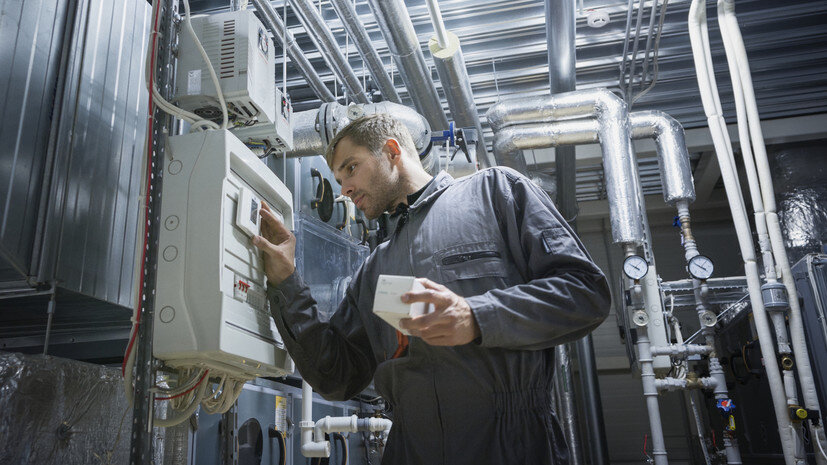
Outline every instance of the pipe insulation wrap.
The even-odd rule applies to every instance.
[[[523,150],[553,147],[564,145],[573,145],[593,143],[599,143],[599,126],[597,121],[592,119],[563,121],[553,124],[541,123],[507,127],[495,133],[493,144],[494,152],[498,164],[512,168],[523,173],[527,173],[527,166],[523,154]]]
[[[325,61],[334,73],[344,84],[350,100],[360,103],[370,103],[363,90],[360,81],[344,56],[337,41],[314,5],[308,0],[288,0],[292,8],[304,26],[309,36],[320,52]]]
[[[643,242],[643,230],[640,203],[640,187],[631,144],[631,133],[626,103],[607,89],[595,89],[583,91],[570,92],[539,98],[535,97],[504,100],[491,107],[486,115],[495,134],[495,147],[497,147],[496,138],[503,128],[519,124],[560,121],[554,124],[571,123],[567,119],[594,117],[597,123],[599,139],[602,151],[608,201],[611,206],[610,217],[614,243],[634,244]],[[498,152],[495,148],[495,156],[501,165],[505,161],[524,165],[525,161],[514,160],[507,150],[502,149]],[[499,160],[500,153],[512,158],[509,160]],[[592,139],[580,143],[590,143]]]
[[[494,166],[495,162],[488,152],[484,141],[482,129],[459,40],[456,35],[449,31],[445,31],[447,42],[446,47],[441,47],[436,37],[431,38],[429,42],[429,48],[433,57],[435,66],[456,127],[464,128],[471,127],[476,128],[478,136],[477,149],[478,159],[483,168]]]
[[[353,4],[350,0],[331,0],[331,3],[347,32],[353,40],[354,45],[362,58],[374,82],[385,99],[395,103],[402,103],[392,80],[386,71],[384,64],[372,44],[369,36],[363,24],[359,19]]]
[[[328,144],[336,134],[354,119],[366,115],[382,113],[389,114],[404,124],[410,132],[418,154],[425,152],[430,144],[431,132],[430,126],[424,117],[409,107],[391,102],[382,102],[373,104],[345,106],[335,103],[325,103],[318,109],[294,113],[294,149],[286,153],[291,157],[297,157],[319,155],[324,153]]]
[[[684,131],[679,122],[669,115],[660,111],[633,112],[629,115],[632,135],[633,139],[653,138],[656,144],[660,175],[664,199],[667,204],[673,205],[679,201],[686,201],[693,202],[696,197],[689,155],[686,145]]]
[[[418,39],[408,12],[402,0],[368,0],[369,5],[376,18],[380,30],[396,63],[409,94],[419,112],[425,117],[433,130],[448,130],[448,121],[441,104],[439,96],[431,76],[431,72],[425,61]]]
[[[298,45],[292,35],[287,29],[281,18],[271,5],[269,1],[263,0],[252,0],[264,23],[273,34],[274,40],[281,44],[286,49],[291,61],[295,64],[302,76],[307,80],[308,84],[315,94],[324,102],[331,102],[335,101],[335,97],[326,86]]]

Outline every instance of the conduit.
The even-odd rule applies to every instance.
[[[349,99],[358,103],[370,103],[358,78],[340,49],[337,41],[319,13],[310,0],[288,0],[291,6],[310,37],[335,75],[342,81],[347,91]]]
[[[429,47],[444,92],[456,127],[465,128],[472,127],[476,129],[478,134],[477,149],[478,160],[483,168],[495,165],[493,158],[488,154],[471,86],[459,40],[456,35],[445,29],[437,0],[426,0],[432,23],[436,34],[429,42]]]
[[[401,103],[401,100],[390,77],[387,73],[383,63],[374,47],[368,34],[363,25],[358,18],[355,8],[350,0],[331,0],[332,5],[342,22],[344,27],[352,39],[369,72],[380,92],[386,100],[396,103]]]
[[[771,393],[786,465],[796,465],[792,428],[786,405],[786,397],[777,362],[774,356],[775,350],[769,325],[762,299],[758,267],[749,224],[731,149],[731,145],[723,117],[712,64],[706,18],[706,0],[693,0],[689,13],[689,31],[699,88],[703,105],[718,159],[745,267],[750,300]]]
[[[336,99],[313,68],[309,61],[302,51],[278,14],[267,0],[252,0],[264,23],[273,34],[274,40],[279,42],[286,50],[291,59],[316,95],[324,102],[334,102]]]
[[[396,63],[403,80],[416,108],[427,120],[432,130],[448,130],[448,121],[441,104],[436,88],[432,79],[430,70],[426,64],[416,33],[406,8],[402,0],[368,0],[369,5],[375,16],[380,30]]]
[[[774,189],[754,91],[751,73],[743,40],[734,10],[734,0],[718,0],[718,18],[732,80],[738,114],[738,124],[742,150],[745,160],[750,157],[749,165],[753,164],[751,158],[754,153],[758,182],[750,181],[751,192],[758,184],[763,201],[763,220],[767,223],[761,227],[769,233],[769,243],[786,289],[789,305],[789,322],[792,346],[806,409],[820,410],[805,337],[798,296],[786,251],[777,214]],[[823,426],[808,422],[811,434],[824,449],[825,443]],[[784,369],[788,394],[797,394],[795,382],[789,369]],[[783,327],[783,315],[779,314],[776,318],[780,320],[779,352],[787,334]],[[817,463],[821,465],[827,464],[827,459],[816,452]],[[765,260],[773,258],[770,254],[764,254]],[[753,193],[753,205],[758,193]],[[756,223],[760,220],[756,209]],[[750,140],[753,151],[748,150]],[[767,246],[763,242],[762,251]],[[771,263],[764,268],[771,268]]]

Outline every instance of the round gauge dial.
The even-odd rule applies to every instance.
[[[630,279],[639,280],[643,278],[648,273],[648,264],[643,257],[636,255],[631,255],[624,260],[623,267],[623,271]]]
[[[711,259],[702,255],[698,255],[689,260],[688,266],[688,271],[692,277],[701,280],[709,279],[713,275],[714,266]]]

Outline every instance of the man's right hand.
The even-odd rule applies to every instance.
[[[252,237],[253,244],[262,251],[267,278],[270,285],[278,285],[292,275],[295,270],[294,262],[296,238],[272,212],[264,201],[260,210],[261,222],[261,235]]]

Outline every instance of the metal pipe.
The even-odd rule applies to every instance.
[[[252,0],[264,23],[273,34],[274,40],[280,43],[287,52],[291,59],[316,95],[324,102],[332,102],[336,100],[334,96],[326,86],[323,81],[313,68],[306,56],[296,42],[292,35],[287,29],[282,19],[267,0]]]
[[[43,351],[43,355],[47,355],[52,327],[53,317],[55,312],[56,300],[56,282],[53,282],[51,289],[51,296],[47,306],[47,323]]]
[[[429,47],[448,102],[449,108],[456,127],[464,128],[471,127],[475,128],[478,134],[477,145],[477,154],[481,167],[485,168],[497,165],[493,157],[488,151],[482,134],[482,129],[459,40],[451,31],[445,31],[447,43],[443,47],[433,37],[429,42]]]
[[[615,206],[610,211],[613,240],[617,243],[640,243],[644,240],[638,189],[635,182],[634,155],[631,145],[629,125],[625,102],[607,89],[594,89],[586,91],[571,92],[538,98],[525,98],[505,100],[492,106],[486,114],[495,134],[494,145],[494,155],[502,165],[505,161],[520,163],[520,154],[502,149],[508,146],[508,139],[520,140],[520,131],[530,128],[536,132],[536,125],[522,124],[553,121],[573,118],[594,117],[598,128],[597,135],[601,144],[609,204]],[[557,138],[537,139],[533,148],[520,141],[521,149],[546,147],[553,146]],[[518,124],[523,125],[504,133],[503,128]],[[594,143],[593,139],[589,133],[589,139],[579,143]],[[560,121],[552,126],[564,123],[575,123],[572,121]]]
[[[605,433],[605,426],[597,376],[596,363],[591,333],[576,342],[581,381],[583,393],[585,416],[589,425],[587,429],[590,439],[591,463],[595,465],[609,464],[609,456]]]
[[[546,34],[548,57],[549,79],[550,92],[552,95],[576,90],[576,40],[575,27],[576,21],[574,0],[545,0]],[[576,160],[575,148],[570,146],[557,146],[555,150],[555,176],[558,188],[557,192],[556,205],[562,216],[576,229],[575,219],[577,214],[576,189]]]
[[[658,391],[656,386],[655,375],[653,367],[653,359],[650,350],[650,344],[646,327],[638,327],[638,342],[637,342],[643,389],[649,417],[650,428],[652,439],[654,462],[655,465],[667,465],[668,463],[661,419],[658,402]]]
[[[691,202],[695,200],[695,192],[690,161],[684,137],[684,131],[679,122],[664,112],[658,111],[644,111],[629,113],[632,139],[653,138],[656,144],[659,169],[664,199],[667,204],[672,205],[681,200],[686,200]]]
[[[417,109],[427,120],[433,130],[448,130],[448,121],[441,104],[439,96],[431,76],[430,70],[426,64],[416,33],[406,8],[402,0],[368,0],[368,4],[376,17],[378,26],[388,46],[412,100]]]
[[[357,12],[350,0],[331,0],[332,5],[349,35],[353,40],[354,45],[362,58],[374,82],[385,99],[395,103],[402,103],[391,78],[386,71],[383,63],[372,43],[370,38],[364,26],[358,18]]]
[[[431,20],[436,36],[437,41],[439,48],[444,49],[448,47],[449,41],[448,32],[445,27],[437,0],[426,0],[426,2]]]
[[[577,417],[577,410],[574,401],[575,394],[572,379],[571,359],[569,355],[569,350],[567,345],[564,344],[556,347],[556,358],[555,375],[556,387],[560,400],[560,409],[559,416],[562,421],[564,433],[567,440],[569,451],[569,465],[583,465],[582,446],[579,436]]]
[[[310,37],[334,73],[344,84],[350,100],[360,103],[369,103],[358,77],[350,66],[347,59],[341,51],[338,43],[319,12],[309,0],[288,0],[291,6]]]
[[[287,153],[287,157],[299,157],[323,154],[328,144],[339,130],[343,128],[353,120],[364,115],[383,113],[389,114],[404,124],[408,129],[413,139],[415,147],[421,159],[427,152],[430,144],[431,130],[425,118],[413,109],[409,107],[391,102],[381,102],[372,104],[344,106],[336,103],[325,103],[318,109],[294,113],[294,149]]]

